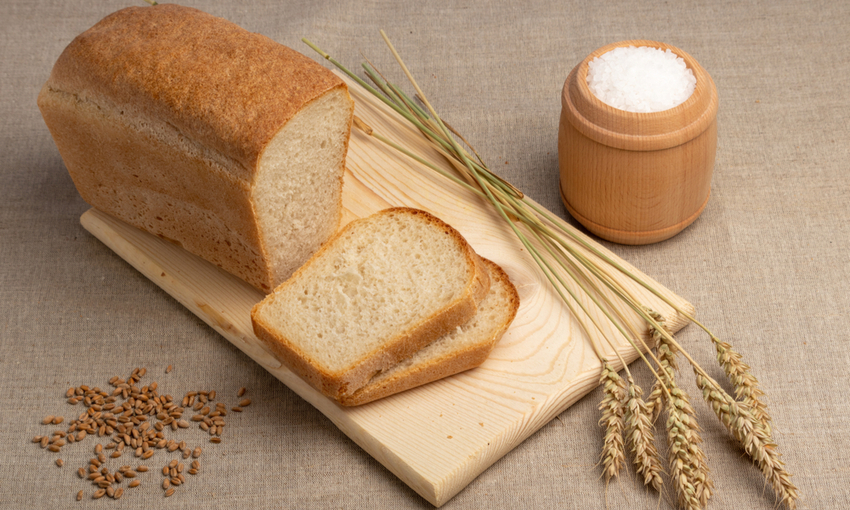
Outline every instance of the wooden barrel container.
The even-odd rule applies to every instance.
[[[654,243],[670,238],[692,223],[703,210],[708,202],[717,141],[716,118],[718,103],[716,88],[709,74],[686,52],[664,43],[642,40],[631,40],[611,44],[596,50],[571,71],[564,85],[558,142],[561,198],[571,215],[595,235],[614,242],[635,245]],[[629,112],[607,105],[593,95],[587,84],[588,62],[620,46],[647,46],[671,51],[683,59],[696,78],[695,91],[685,102],[671,109],[650,113]]]

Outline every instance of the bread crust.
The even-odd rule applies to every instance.
[[[333,247],[335,241],[367,218],[353,221],[343,228],[288,280],[282,284],[252,309],[251,317],[255,335],[266,344],[276,357],[303,379],[325,395],[339,401],[352,394],[367,383],[377,373],[387,369],[411,355],[426,345],[468,321],[477,311],[478,304],[490,290],[489,270],[459,232],[438,218],[424,211],[408,208],[390,208],[375,214],[409,214],[418,216],[451,236],[462,248],[470,268],[465,293],[438,312],[401,332],[341,371],[333,372],[325,369],[317,360],[313,359],[294,342],[281,334],[261,317],[260,308],[275,301],[277,292],[294,281],[300,279],[313,263]]]
[[[264,36],[251,33],[230,22],[191,8],[167,4],[148,7],[130,7],[113,13],[73,40],[60,56],[39,96],[39,106],[80,195],[90,204],[137,227],[175,241],[267,293],[274,285],[273,272],[251,198],[253,181],[265,148],[280,130],[307,105],[333,91],[348,89],[342,80],[316,62]],[[345,160],[334,177],[341,188]],[[339,225],[341,198],[332,225]]]
[[[237,178],[250,181],[262,151],[281,127],[307,104],[333,88],[346,87],[341,79],[313,60],[262,35],[249,32],[233,23],[192,8],[171,4],[126,8],[109,15],[72,41],[57,60],[46,86],[52,89],[97,99],[98,104],[109,104],[132,109],[149,118],[160,119],[173,125],[186,136],[238,163],[239,167],[228,168]]]
[[[520,302],[516,289],[503,269],[492,261],[481,258],[488,269],[492,286],[502,282],[506,287],[509,312],[500,323],[494,325],[488,337],[474,344],[427,361],[426,363],[413,365],[407,369],[377,382],[371,382],[361,388],[352,395],[341,398],[341,404],[347,406],[355,406],[364,404],[432,382],[479,366],[486,360],[495,345],[509,327],[516,315]]]

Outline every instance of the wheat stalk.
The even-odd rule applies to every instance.
[[[696,510],[705,508],[712,493],[714,486],[707,463],[705,455],[700,446],[702,440],[698,423],[687,392],[678,386],[675,379],[677,365],[675,357],[679,350],[678,345],[671,341],[671,337],[659,327],[656,327],[658,347],[659,370],[667,395],[667,404],[668,418],[666,424],[669,449],[668,453],[671,479],[676,492],[679,505],[688,510]],[[655,407],[654,413],[661,412]],[[659,400],[656,406],[661,405]]]
[[[743,360],[742,356],[734,350],[730,344],[722,341],[711,335],[710,337],[716,349],[718,362],[723,369],[729,381],[733,385],[736,397],[748,406],[756,424],[762,428],[768,437],[772,437],[772,420],[768,412],[766,403],[761,400],[765,393],[760,389],[758,381],[752,374],[749,367]]]
[[[626,440],[633,457],[633,462],[637,473],[643,477],[644,484],[652,487],[661,493],[663,485],[663,480],[660,475],[663,471],[659,455],[654,442],[653,426],[650,419],[646,403],[642,400],[643,390],[634,381],[630,375],[628,381],[628,399],[625,406]]]
[[[610,367],[607,360],[603,360],[600,382],[603,388],[603,398],[599,406],[602,416],[599,421],[599,425],[605,428],[601,460],[606,481],[618,475],[625,462],[625,450],[623,441],[626,386],[619,374]]]
[[[672,377],[673,373],[679,369],[676,360],[676,355],[679,351],[674,344],[665,341],[661,331],[667,331],[665,322],[659,313],[647,309],[647,313],[654,319],[659,327],[655,327],[650,323],[650,335],[657,348],[656,358],[659,368],[659,372],[668,374]],[[651,422],[655,423],[660,415],[664,404],[664,400],[666,393],[663,379],[657,379],[654,384],[647,399],[647,408]]]
[[[670,475],[676,492],[679,505],[689,510],[705,509],[713,487],[703,450],[699,446],[702,442],[694,411],[690,404],[687,392],[677,386],[674,380],[668,378],[667,385],[671,395],[668,405],[667,434],[669,446],[669,454]]]
[[[715,413],[720,421],[741,444],[746,452],[755,462],[775,492],[780,504],[784,503],[792,510],[796,508],[796,501],[798,497],[797,489],[790,480],[791,476],[786,470],[776,445],[748,404],[736,401],[721,388],[718,383],[695,368],[696,381],[703,394],[703,397]]]

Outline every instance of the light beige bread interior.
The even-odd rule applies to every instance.
[[[438,380],[478,366],[485,361],[495,345],[515,318],[519,303],[518,293],[505,272],[496,264],[486,259],[482,259],[489,271],[490,289],[487,295],[479,304],[477,312],[468,322],[421,349],[408,358],[375,376],[363,387],[349,397],[344,397],[340,403],[350,406],[363,404]]]
[[[39,107],[79,193],[89,204],[132,225],[171,240],[267,292],[290,276],[337,230],[341,214],[341,188],[353,109],[346,85],[330,71],[297,52],[229,22],[194,9],[173,5],[132,7],[111,14],[72,41],[59,58],[38,97]]]
[[[396,207],[353,222],[343,229],[290,278],[254,307],[251,314],[254,331],[280,361],[325,395],[340,400],[354,393],[377,373],[388,369],[438,338],[468,321],[475,314],[479,302],[486,296],[490,286],[487,268],[460,234],[453,228],[425,211]]]

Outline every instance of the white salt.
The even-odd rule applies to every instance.
[[[694,91],[696,79],[682,58],[669,50],[664,51],[655,48],[630,46],[617,48],[593,59],[589,64],[587,79],[588,85],[593,94],[603,102],[617,109],[634,112],[660,112],[674,107],[686,101]]]

